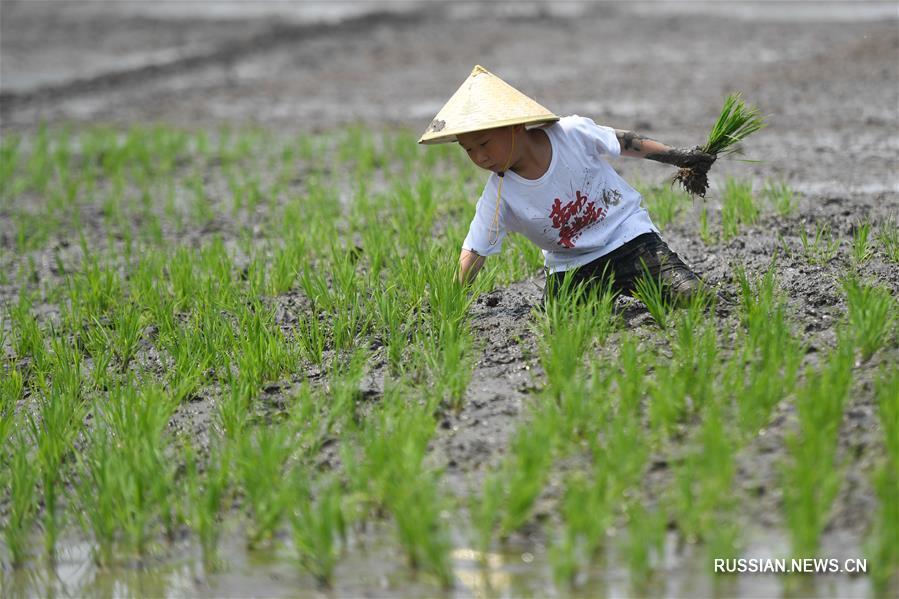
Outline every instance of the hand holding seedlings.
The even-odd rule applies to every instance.
[[[722,109],[705,145],[697,149],[701,152],[713,156],[713,160],[720,154],[731,154],[740,152],[738,143],[751,134],[765,127],[766,123],[756,107],[744,105],[740,93],[733,93],[726,98]],[[674,180],[681,183],[685,191],[703,198],[708,188],[707,174],[709,163],[707,167],[682,165]]]

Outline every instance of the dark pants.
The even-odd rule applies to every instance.
[[[682,303],[702,288],[702,282],[667,245],[655,232],[648,232],[635,238],[609,253],[575,269],[572,274],[572,284],[604,285],[608,283],[611,274],[611,287],[614,292],[623,294],[632,295],[636,287],[636,283],[645,273],[662,283],[663,290],[674,303]],[[566,274],[565,272],[548,274],[544,289],[543,300],[554,295]]]

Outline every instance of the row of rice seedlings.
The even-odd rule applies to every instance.
[[[870,571],[876,593],[886,596],[891,580],[894,585],[899,583],[899,547],[895,541],[899,536],[899,390],[899,369],[894,365],[881,371],[875,383],[875,394],[886,456],[873,474],[873,486],[878,505],[871,524],[867,546],[867,553],[873,563]]]
[[[811,263],[821,265],[826,264],[835,258],[839,250],[840,244],[840,239],[833,237],[829,224],[816,222],[815,227],[814,238],[809,238],[805,225],[801,225],[799,231],[799,237],[805,258]]]
[[[722,238],[726,241],[738,235],[742,225],[753,225],[758,219],[760,210],[753,195],[752,183],[738,180],[729,176],[725,182],[725,186],[722,197],[721,225],[722,229]]]
[[[891,340],[894,333],[894,323],[897,319],[897,303],[891,292],[883,287],[866,283],[853,276],[848,276],[843,281],[842,286],[845,293],[848,307],[848,322],[854,343],[860,349],[862,361],[868,361],[873,354]]]
[[[79,432],[87,408],[82,400],[82,376],[81,355],[78,349],[64,344],[61,339],[55,337],[52,341],[54,366],[49,386],[37,398],[37,413],[28,412],[28,424],[32,442],[36,448],[36,464],[40,477],[43,507],[42,518],[45,552],[52,559],[55,555],[57,539],[64,523],[59,512],[59,503],[62,480],[62,469],[64,461],[72,450],[74,441]]]
[[[313,488],[308,473],[296,468],[291,481],[292,486],[290,516],[292,538],[300,567],[312,574],[318,583],[324,587],[332,587],[334,572],[341,554],[341,540],[345,545],[347,523],[343,504],[344,496],[336,479],[318,480],[317,488]]]
[[[585,439],[590,452],[592,467],[585,476],[576,472],[566,477],[565,490],[560,508],[561,528],[550,549],[550,561],[556,581],[562,585],[576,585],[605,545],[607,536],[613,533],[617,520],[638,507],[632,503],[627,507],[621,505],[621,498],[629,495],[642,479],[649,452],[645,439],[637,403],[621,395],[635,390],[629,384],[642,376],[643,370],[637,359],[636,341],[629,337],[625,341],[628,357],[623,368],[612,374],[605,372],[599,364],[592,364],[590,370],[590,383],[585,390],[590,399],[592,408],[591,423],[583,425],[594,431]],[[640,550],[636,541],[630,546],[635,552]],[[576,443],[578,438],[570,438],[567,443]]]
[[[221,516],[225,508],[225,503],[232,479],[231,467],[234,459],[228,445],[218,443],[212,447],[201,474],[198,455],[190,445],[185,446],[184,454],[185,464],[185,483],[187,492],[186,523],[198,538],[200,544],[204,569],[207,573],[216,571],[220,564],[218,549],[224,526]]]
[[[79,290],[73,313],[78,314],[70,319],[71,329],[80,331],[90,348],[95,373],[107,370],[102,364],[112,364],[114,359],[126,370],[142,338],[144,325],[152,323],[158,330],[157,343],[183,367],[176,367],[174,378],[167,381],[174,397],[185,397],[208,379],[205,366],[225,356],[236,344],[226,327],[230,317],[221,318],[215,312],[217,308],[227,308],[234,316],[234,323],[246,324],[252,310],[236,310],[234,266],[221,250],[221,245],[214,242],[197,252],[175,251],[175,259],[170,261],[167,255],[145,256],[135,264],[138,276],[129,280],[132,299],[121,301],[128,295],[115,269],[103,265],[85,244],[86,274],[72,276],[71,285]],[[242,391],[233,395],[241,400],[229,404],[245,413],[260,381],[275,374],[279,369],[264,372],[252,355],[266,352],[255,352],[250,346],[249,357],[236,359],[240,372],[250,372],[251,382],[231,386]],[[248,288],[270,293],[287,285],[261,285],[259,281],[269,282],[256,274],[250,274]],[[245,429],[247,421],[244,416],[239,423],[232,418],[228,429],[236,439]],[[248,340],[265,340],[266,335],[248,335],[247,347],[253,344]],[[113,354],[98,351],[104,345],[116,347]],[[113,378],[95,386],[99,389],[116,383]],[[130,205],[122,202],[122,218]],[[95,453],[102,454],[103,443],[98,443]],[[195,357],[193,367],[188,358]]]
[[[654,375],[649,390],[650,402],[647,409],[650,424],[654,433],[662,439],[678,434],[691,414],[699,414],[715,394],[714,384],[717,374],[718,351],[716,330],[705,323],[705,313],[709,308],[709,300],[703,293],[691,297],[690,303],[676,315],[676,324],[672,336],[674,358],[669,361],[661,361],[654,365]]]
[[[846,339],[840,339],[837,346],[819,370],[806,369],[804,386],[798,389],[796,398],[797,430],[786,438],[788,454],[782,473],[784,506],[792,547],[792,556],[807,557],[816,555],[822,533],[828,522],[832,505],[840,486],[842,474],[837,458],[838,431],[842,420],[844,404],[848,396],[852,378],[853,347]]]
[[[245,507],[250,519],[250,527],[247,533],[248,544],[250,548],[256,547],[265,542],[269,542],[280,525],[288,507],[288,485],[283,484],[289,469],[289,461],[296,449],[294,435],[287,425],[254,428],[237,438],[235,445],[236,454],[234,461],[235,475],[243,492]]]
[[[38,512],[37,487],[40,477],[39,471],[35,468],[31,453],[32,443],[19,428],[11,437],[9,463],[4,468],[4,475],[7,479],[8,488],[7,513],[3,529],[3,535],[10,562],[13,567],[19,567],[25,564],[30,554],[31,536]]]
[[[175,466],[166,455],[168,440],[165,430],[176,403],[156,386],[139,386],[132,380],[126,380],[111,389],[107,402],[95,406],[98,423],[89,433],[87,450],[76,455],[78,460],[76,493],[79,507],[78,514],[83,530],[94,542],[92,549],[95,561],[101,565],[109,565],[114,559],[135,554],[141,558],[147,555],[152,541],[157,537],[157,526],[163,525],[165,533],[173,535],[178,518],[173,500]]]
[[[433,575],[443,586],[450,586],[453,579],[450,564],[450,539],[444,516],[448,508],[438,489],[436,475],[425,467],[424,460],[428,442],[434,433],[433,402],[421,403],[406,397],[399,383],[388,383],[385,389],[380,410],[369,419],[366,427],[358,431],[360,456],[348,449],[344,451],[344,462],[353,487],[366,498],[365,511],[378,513],[382,510],[392,516],[397,534],[411,568]]]
[[[800,363],[805,352],[801,343],[792,333],[787,316],[786,303],[777,288],[773,262],[763,275],[752,280],[743,267],[735,267],[735,275],[741,290],[741,320],[745,330],[744,336],[735,351],[734,358],[727,363],[724,374],[724,387],[732,398],[741,429],[745,434],[754,435],[767,424],[771,411],[775,405],[790,393],[795,384]]]
[[[737,556],[739,548],[739,530],[736,517],[738,505],[734,493],[736,473],[735,455],[738,449],[738,438],[727,426],[727,414],[721,405],[712,402],[705,411],[702,422],[695,433],[695,449],[689,452],[683,462],[676,469],[676,479],[671,492],[671,503],[679,530],[688,542],[702,540],[710,567],[713,558],[731,558]]]

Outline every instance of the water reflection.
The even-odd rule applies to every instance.
[[[451,556],[456,585],[450,590],[441,590],[435,581],[406,567],[406,558],[386,526],[370,528],[368,538],[354,540],[335,571],[335,589],[327,591],[318,587],[312,577],[299,568],[289,538],[280,539],[267,548],[248,550],[242,534],[228,534],[219,550],[223,567],[215,573],[203,572],[200,548],[190,544],[159,548],[167,556],[106,569],[95,567],[88,543],[63,543],[55,564],[37,558],[26,568],[4,572],[0,592],[3,597],[123,597],[146,596],[189,597],[243,597],[247,596],[320,597],[356,596],[379,597],[464,597],[577,596],[590,597],[619,596],[783,596],[862,597],[871,593],[868,577],[839,575],[803,576],[754,574],[713,576],[709,571],[707,555],[701,546],[679,545],[673,533],[668,536],[664,553],[648,575],[635,579],[626,566],[627,561],[618,543],[611,543],[576,580],[572,588],[555,586],[547,553],[542,546],[507,545],[486,554],[466,546],[456,547]],[[745,545],[744,557],[782,557],[788,546],[783,537],[770,534],[756,535]],[[858,557],[861,551],[845,539],[836,538],[822,550],[822,555]],[[459,545],[465,536],[456,536]]]

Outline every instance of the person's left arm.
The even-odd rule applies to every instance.
[[[625,156],[643,158],[683,168],[708,169],[714,163],[716,156],[702,151],[698,146],[693,148],[677,148],[671,147],[648,137],[643,136],[633,131],[616,129],[615,133],[620,146],[621,155]]]

